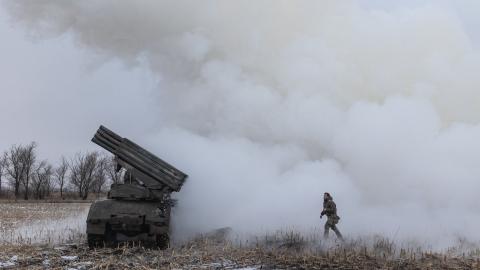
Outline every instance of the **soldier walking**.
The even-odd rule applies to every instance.
[[[329,232],[331,228],[335,233],[338,238],[343,241],[343,239],[342,235],[336,226],[340,218],[337,214],[336,204],[335,204],[331,195],[327,192],[325,192],[324,195],[323,210],[321,213],[320,218],[321,218],[325,215],[327,216],[327,220],[324,227],[324,239],[328,238]]]

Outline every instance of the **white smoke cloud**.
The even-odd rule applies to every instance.
[[[331,192],[337,202],[342,220],[339,228],[349,235],[375,233],[433,240],[443,236],[467,235],[478,241],[480,237],[475,225],[479,223],[480,205],[476,195],[480,187],[480,144],[477,139],[480,134],[480,80],[476,73],[480,66],[480,55],[471,32],[460,15],[468,3],[457,9],[447,2],[372,9],[354,1],[257,1],[253,2],[197,1],[95,1],[13,0],[4,2],[13,18],[39,37],[51,37],[71,33],[79,45],[92,50],[99,58],[120,60],[131,66],[147,65],[158,80],[158,92],[150,96],[157,104],[159,112],[155,117],[155,131],[145,136],[150,148],[190,174],[190,179],[178,195],[179,203],[174,217],[177,233],[192,233],[229,225],[241,231],[254,232],[291,226],[306,230],[323,226],[318,219],[324,190]]]

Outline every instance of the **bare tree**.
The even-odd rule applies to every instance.
[[[24,176],[24,166],[22,161],[23,147],[21,146],[13,145],[5,154],[4,158],[6,163],[6,174],[9,178],[10,183],[14,190],[15,199],[18,199],[20,192],[19,194],[20,189],[20,185],[22,181],[22,177]]]
[[[99,163],[98,164],[99,154],[96,152],[92,152],[84,154],[78,153],[71,161],[69,165],[70,169],[70,180],[71,184],[75,187],[79,195],[83,200],[87,199],[89,193],[93,187],[95,181],[97,176]]]
[[[59,187],[60,191],[60,195],[61,199],[64,199],[63,194],[63,192],[65,184],[66,177],[68,170],[69,165],[67,160],[62,155],[61,161],[57,168],[55,169],[54,173],[55,179]]]
[[[108,179],[112,182],[110,183],[116,184],[121,183],[122,179],[122,172],[118,166],[117,164],[116,157],[112,156],[114,157],[106,157],[107,165],[105,169],[106,169],[106,173],[108,177]]]
[[[51,185],[51,180],[53,172],[52,166],[45,161],[41,161],[36,167],[33,174],[31,179],[31,183],[33,191],[33,195],[35,199],[43,199],[50,195]]]
[[[7,164],[6,159],[6,154],[5,152],[4,156],[0,156],[0,197],[2,194],[2,187],[3,177],[5,173]]]
[[[110,164],[108,163],[110,162],[108,157],[103,155],[98,157],[97,162],[97,166],[94,175],[94,180],[92,184],[93,191],[99,196],[108,180],[107,169]]]
[[[23,171],[24,175],[21,177],[24,188],[24,199],[27,200],[29,199],[29,184],[32,173],[34,169],[35,164],[36,160],[36,154],[35,150],[37,146],[35,142],[33,142],[28,145],[24,147],[20,147],[22,148],[21,159],[21,163],[23,163],[24,170]]]

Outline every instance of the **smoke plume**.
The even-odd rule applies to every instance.
[[[324,227],[319,219],[324,191],[330,192],[337,203],[341,220],[339,227],[346,235],[353,236],[376,233],[388,236],[447,242],[458,235],[479,241],[480,205],[477,194],[480,189],[480,91],[480,54],[471,33],[458,10],[447,3],[426,3],[408,7],[373,8],[355,1],[156,1],[152,0],[112,1],[6,0],[4,4],[15,22],[24,26],[34,37],[51,38],[70,33],[79,47],[90,50],[93,56],[106,62],[120,60],[128,67],[147,66],[158,83],[155,93],[138,92],[155,103],[154,123],[149,134],[143,134],[142,143],[190,175],[178,198],[174,222],[177,235],[191,234],[229,225],[240,232],[253,233],[284,228],[293,228],[307,231]],[[135,104],[127,110],[142,110],[141,105]]]

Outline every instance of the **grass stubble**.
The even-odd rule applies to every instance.
[[[44,204],[15,204],[8,206],[0,204],[0,226],[2,235],[0,246],[0,268],[11,269],[152,269],[480,269],[480,248],[464,239],[459,239],[457,246],[440,251],[430,251],[414,245],[400,245],[389,239],[379,236],[364,238],[349,238],[344,242],[334,240],[326,241],[318,235],[313,234],[306,236],[292,230],[275,232],[259,237],[233,237],[230,230],[224,229],[197,237],[188,241],[173,244],[166,250],[147,249],[136,243],[127,243],[114,248],[104,247],[90,250],[85,243],[84,226],[88,204],[58,204],[54,205]],[[26,233],[18,228],[29,228]]]

